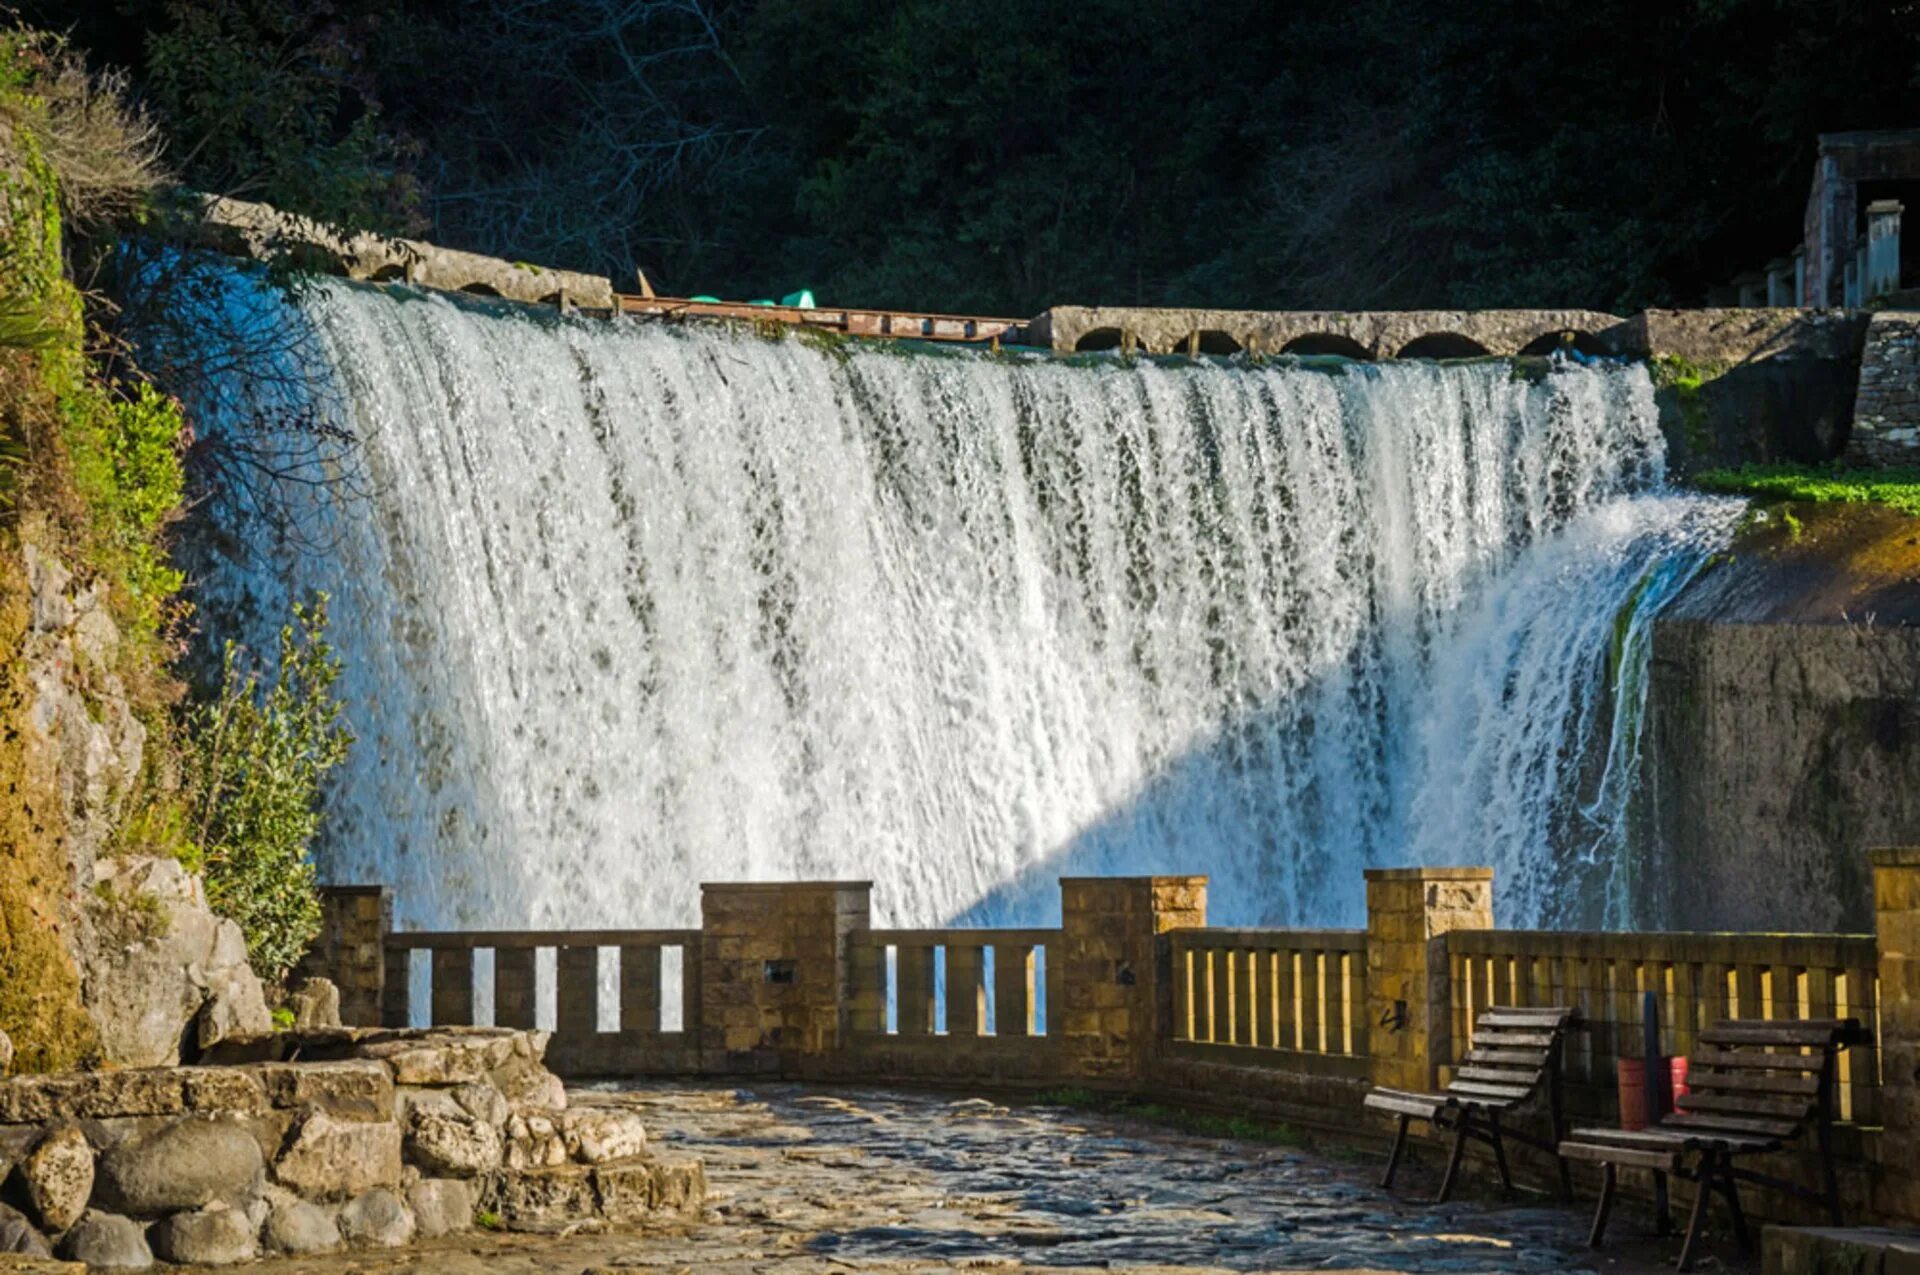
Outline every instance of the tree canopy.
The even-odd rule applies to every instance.
[[[840,303],[1021,314],[1059,302],[1284,307],[1583,305],[1615,310],[1700,300],[1705,287],[1787,251],[1797,239],[1818,133],[1920,125],[1920,0],[1587,0],[1583,3],[1245,0],[1001,0],[989,6],[926,0],[262,0],[28,0],[25,18],[70,31],[101,63],[124,66],[172,138],[170,161],[190,185],[497,255],[630,277],[635,265],[672,292],[771,297],[803,286]]]

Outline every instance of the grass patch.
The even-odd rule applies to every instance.
[[[1709,470],[1693,475],[1692,484],[1704,491],[1746,496],[1769,502],[1791,501],[1813,503],[1878,503],[1912,516],[1920,516],[1920,469],[1891,469],[1875,471],[1851,471],[1832,466],[1783,465],[1749,465]]]
[[[1288,1147],[1304,1147],[1309,1141],[1299,1130],[1287,1124],[1238,1116],[1230,1117],[1178,1108],[1121,1095],[1100,1094],[1084,1088],[1070,1087],[1043,1091],[1035,1096],[1035,1103],[1088,1111],[1140,1120],[1196,1136],[1234,1139]]]

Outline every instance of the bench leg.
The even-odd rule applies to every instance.
[[[1655,1236],[1665,1237],[1671,1234],[1673,1229],[1669,1203],[1669,1189],[1668,1176],[1665,1172],[1653,1171],[1654,1191]]]
[[[1441,1186],[1436,1199],[1437,1204],[1447,1202],[1452,1194],[1464,1155],[1465,1145],[1470,1132],[1471,1118],[1466,1109],[1461,1109],[1456,1118],[1456,1133]]]
[[[1602,1184],[1589,1237],[1589,1247],[1596,1249],[1601,1247],[1613,1202],[1617,1182],[1615,1166],[1611,1163],[1602,1163]]]
[[[1511,1197],[1514,1189],[1504,1149],[1504,1143],[1499,1126],[1497,1113],[1489,1110],[1488,1115],[1488,1130],[1503,1191],[1503,1197]]]
[[[1722,1161],[1721,1171],[1714,1181],[1715,1187],[1722,1195],[1727,1205],[1736,1239],[1742,1249],[1749,1251],[1753,1248],[1752,1237],[1738,1195],[1737,1183],[1732,1174],[1731,1161]]]
[[[1408,1139],[1410,1117],[1404,1113],[1397,1116],[1397,1130],[1380,1184],[1382,1189],[1390,1189],[1406,1145]]]
[[[1571,1204],[1575,1201],[1575,1196],[1570,1163],[1564,1158],[1556,1156],[1560,1187],[1560,1196],[1563,1203]]]
[[[1706,1217],[1708,1203],[1713,1192],[1715,1159],[1710,1154],[1697,1180],[1697,1193],[1692,1207],[1677,1266],[1678,1271],[1685,1272],[1692,1270],[1694,1250]]]

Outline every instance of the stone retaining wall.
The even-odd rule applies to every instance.
[[[1852,434],[1847,453],[1849,461],[1881,467],[1920,465],[1920,311],[1885,311],[1874,315],[1869,325],[1861,363]]]
[[[144,1267],[157,1260],[218,1266],[274,1253],[314,1253],[345,1247],[388,1248],[481,1225],[530,1231],[681,1216],[699,1210],[706,1186],[699,1161],[650,1155],[638,1115],[610,1107],[573,1103],[543,1062],[544,1033],[473,1028],[430,1031],[327,1029],[228,1039],[210,1051],[212,1065],[23,1077],[0,1083],[0,1157],[6,1168],[0,1216],[0,1252],[60,1256],[97,1266]]]

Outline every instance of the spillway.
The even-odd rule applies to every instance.
[[[328,591],[356,751],[329,794],[323,876],[392,883],[403,923],[448,926],[638,926],[693,924],[701,880],[870,877],[886,924],[1046,922],[1061,873],[1207,872],[1215,921],[1244,924],[1358,924],[1365,864],[1492,862],[1503,925],[1619,922],[1635,866],[1634,799],[1649,619],[1727,539],[1740,503],[1668,492],[1651,386],[1643,368],[1503,364],[1081,361],[825,345],[722,330],[546,316],[403,290],[320,281],[271,299],[237,274],[221,306],[298,337],[225,361],[200,390],[202,430],[281,443],[331,482],[279,484],[277,500],[217,498],[191,541],[206,632],[268,649],[293,597]]]

